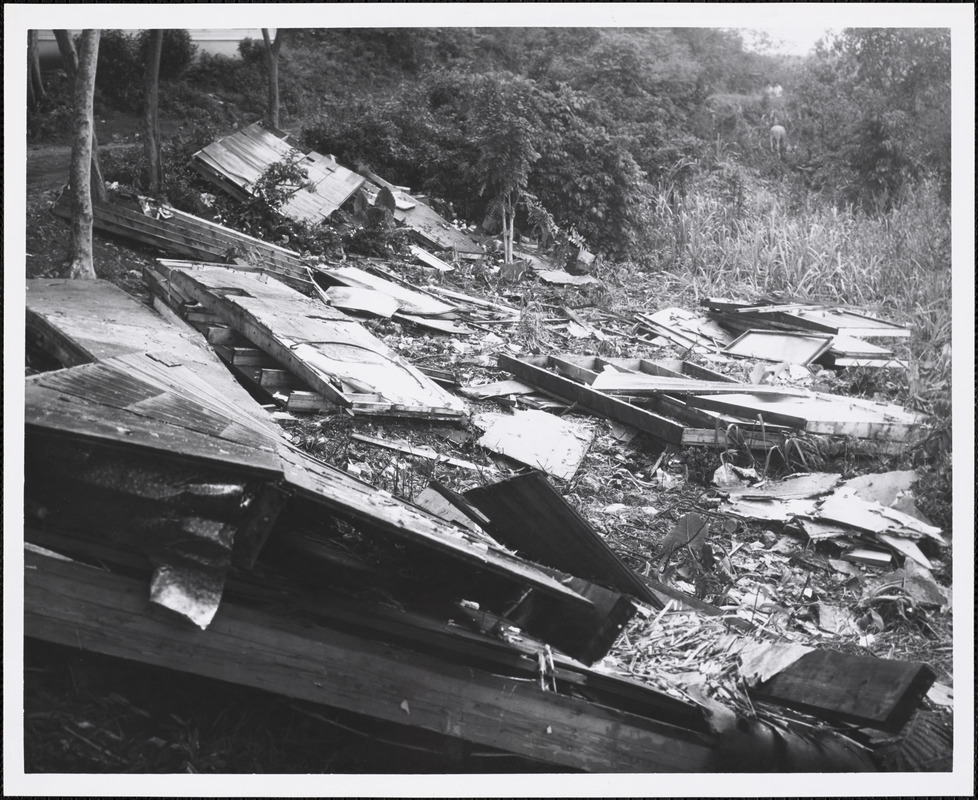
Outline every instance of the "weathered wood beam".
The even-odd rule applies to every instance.
[[[393,646],[370,641],[289,618],[225,602],[206,633],[176,622],[171,615],[149,611],[145,583],[79,564],[25,552],[25,632],[28,636],[249,686],[475,742],[572,769],[606,772],[701,772],[716,769],[715,742],[709,736],[550,691],[541,691],[535,682],[516,681]]]

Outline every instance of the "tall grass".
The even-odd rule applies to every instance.
[[[653,205],[651,229],[659,267],[689,284],[696,297],[723,296],[744,299],[771,297],[784,301],[822,302],[855,306],[912,326],[912,358],[930,368],[950,366],[951,308],[950,210],[940,201],[936,186],[924,185],[909,193],[903,203],[885,214],[871,215],[852,208],[812,207],[790,212],[772,193],[755,189],[743,208],[732,208],[713,187],[692,191],[678,204],[660,196]]]

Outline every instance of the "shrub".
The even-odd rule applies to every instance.
[[[108,29],[101,32],[99,45],[96,80],[96,87],[105,100],[123,109],[134,111],[138,109],[142,91],[140,79],[142,72],[142,62],[138,53],[134,37],[122,30]],[[76,50],[80,41],[76,38]]]
[[[164,29],[163,37],[159,76],[161,80],[169,80],[181,76],[193,62],[198,49],[192,41],[190,33],[183,29]],[[139,60],[141,75],[143,66],[146,62],[150,39],[150,30],[144,30],[139,33],[136,48]]]

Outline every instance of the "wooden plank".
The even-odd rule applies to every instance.
[[[131,238],[173,254],[207,262],[244,259],[255,268],[265,268],[293,283],[302,283],[305,265],[299,254],[276,245],[167,206],[161,206],[148,198],[134,197],[128,202],[96,203],[94,207],[94,222],[96,229]],[[141,211],[138,203],[145,203],[149,208],[165,209],[166,217],[148,216]],[[67,200],[62,198],[53,210],[60,216],[70,218],[70,207]]]
[[[690,396],[689,404],[749,418],[761,417],[767,422],[803,429],[811,433],[846,436],[883,442],[906,442],[923,430],[921,420],[917,415],[896,406],[814,392],[804,396],[758,396],[751,394],[735,395]]]
[[[683,425],[576,383],[553,373],[527,360],[521,360],[502,354],[498,358],[499,367],[513,373],[518,378],[537,386],[546,391],[598,414],[632,426],[669,444],[682,445]]]
[[[175,454],[210,462],[233,464],[277,475],[281,470],[275,451],[275,440],[259,431],[244,426],[208,407],[103,365],[84,365],[67,370],[43,374],[26,379],[25,420],[28,432],[35,430],[55,431],[80,437]]]
[[[659,607],[661,603],[648,587],[614,552],[576,509],[567,502],[540,473],[528,473],[498,483],[469,490],[464,496],[491,520],[490,533],[497,541],[545,565],[594,582],[607,585]]]
[[[475,425],[485,429],[483,436],[477,442],[480,446],[515,460],[563,480],[571,480],[579,468],[593,440],[594,434],[592,430],[542,411],[527,410],[508,415],[492,413],[479,414],[473,421]]]
[[[144,583],[82,565],[25,553],[25,634],[49,641],[229,681],[402,724],[408,724],[573,769],[628,772],[701,771],[717,768],[713,738],[648,718],[606,708],[558,693],[540,691],[535,684],[498,677],[477,668],[464,667],[388,644],[376,643],[265,611],[224,603],[206,634],[147,613]]]
[[[808,365],[830,349],[833,339],[831,335],[804,334],[793,332],[781,332],[762,330],[748,330],[722,350],[725,355],[744,358],[752,358],[781,363],[785,362],[803,365]]]
[[[907,722],[934,681],[936,676],[932,669],[926,664],[852,655],[826,650],[814,650],[753,690],[754,695],[832,719],[894,731],[898,730]]]
[[[431,460],[437,463],[442,463],[460,468],[478,471],[496,471],[490,466],[483,466],[459,459],[443,455],[432,449],[427,447],[414,446],[407,443],[394,441],[358,434],[351,434],[351,438],[357,441],[392,450],[408,455]]]
[[[177,284],[329,401],[344,406],[352,406],[350,392],[378,395],[382,400],[372,407],[363,403],[359,407],[364,413],[415,414],[455,419],[464,413],[464,404],[428,379],[355,321],[272,280],[262,283],[249,274],[209,267],[199,267],[188,270],[171,268],[166,274],[173,283]],[[228,287],[241,290],[243,294],[230,294]]]

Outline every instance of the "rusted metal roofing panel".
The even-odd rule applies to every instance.
[[[286,216],[301,222],[315,223],[324,219],[343,204],[366,180],[360,176],[341,166],[331,157],[312,152],[305,153],[289,144],[281,133],[267,129],[259,123],[255,123],[209,145],[194,155],[195,165],[200,172],[234,196],[242,199],[250,195],[255,184],[270,166],[294,155],[302,155],[299,165],[307,171],[307,178],[297,186],[279,210]]]

